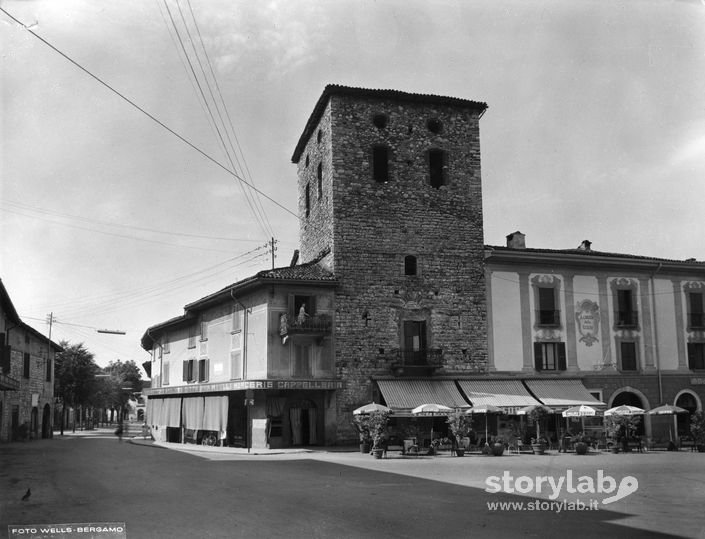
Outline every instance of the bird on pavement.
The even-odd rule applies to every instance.
[[[30,498],[31,494],[31,489],[30,491],[29,487],[27,491],[21,499],[22,501],[26,501]]]

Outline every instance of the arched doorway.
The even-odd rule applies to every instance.
[[[690,417],[698,408],[698,404],[694,394],[685,391],[684,393],[680,394],[676,400],[675,405],[684,409],[688,410],[689,414],[676,414],[678,437],[690,435]]]
[[[315,445],[319,444],[317,432],[318,415],[316,407],[314,403],[308,400],[294,401],[289,408],[289,415],[291,430],[291,435],[292,445]]]
[[[637,407],[645,410],[647,406],[640,396],[633,392],[625,390],[615,396],[612,402],[611,407],[623,406],[624,405]],[[636,431],[636,436],[641,436],[645,434],[644,417],[642,416],[635,416],[639,418]]]
[[[42,426],[42,438],[52,438],[51,410],[49,404],[45,404],[43,411]]]

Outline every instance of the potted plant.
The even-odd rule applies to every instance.
[[[389,412],[381,411],[376,411],[368,414],[368,427],[372,442],[372,451],[375,458],[380,459],[384,452],[384,448],[383,444],[389,417]]]
[[[505,443],[504,439],[497,435],[494,440],[490,447],[491,447],[491,454],[495,456],[502,456],[505,450]]]
[[[692,414],[690,421],[690,430],[696,447],[699,452],[705,452],[705,412],[701,411],[697,411]]]
[[[472,420],[471,416],[464,412],[460,411],[455,411],[447,417],[446,422],[448,425],[455,442],[455,451],[457,456],[464,456],[465,449],[462,444],[462,440],[467,437],[471,429],[472,424]]]
[[[549,409],[543,406],[536,405],[532,408],[527,415],[536,426],[536,437],[531,439],[531,444],[533,452],[540,455],[545,453],[547,445],[542,437],[541,439],[540,426],[541,420],[549,414]]]
[[[573,438],[574,444],[575,453],[579,455],[583,455],[587,454],[589,446],[587,442],[588,440],[586,436],[582,432]]]
[[[365,414],[353,416],[353,424],[358,433],[360,444],[360,453],[370,453],[372,439],[371,437],[369,425],[369,415]]]
[[[629,438],[634,436],[640,420],[639,416],[612,415],[605,419],[605,427],[607,435],[612,439],[611,451],[618,454],[621,444],[623,451],[628,451],[628,442]]]

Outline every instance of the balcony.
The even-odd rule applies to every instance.
[[[615,311],[615,326],[619,328],[634,328],[638,326],[638,311]]]
[[[542,310],[536,310],[536,320],[538,326],[555,327],[560,326],[560,310]]]
[[[315,315],[307,315],[304,317],[296,317],[284,313],[280,317],[280,336],[287,337],[294,335],[301,334],[313,336],[322,336],[331,334],[332,320],[330,316],[325,314]]]
[[[392,370],[395,375],[414,376],[430,376],[436,370],[442,367],[443,353],[441,349],[410,350],[402,349],[393,350]]]

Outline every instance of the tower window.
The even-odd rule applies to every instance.
[[[320,143],[322,140],[322,131],[319,129],[317,133],[317,143],[321,144]]]
[[[404,260],[404,267],[405,275],[410,276],[417,275],[417,260],[415,256],[411,255],[407,255]]]
[[[374,115],[373,120],[373,124],[378,128],[382,129],[386,127],[388,122],[388,118],[385,114],[379,113]]]
[[[373,177],[375,182],[382,183],[389,181],[389,149],[385,146],[375,146],[372,153],[373,167]]]
[[[445,152],[442,150],[429,150],[429,182],[431,186],[437,189],[446,184],[445,171],[444,173],[445,157]]]
[[[308,155],[307,154],[305,161],[305,167],[307,168],[309,166],[309,162],[310,160]]]
[[[322,196],[322,193],[323,167],[322,163],[318,163],[317,174],[318,192],[318,196],[319,200]]]
[[[310,185],[308,184],[306,185],[305,194],[305,215],[307,219],[310,215]]]
[[[439,134],[442,130],[442,122],[436,118],[432,118],[427,121],[427,126],[428,130],[435,134]]]

